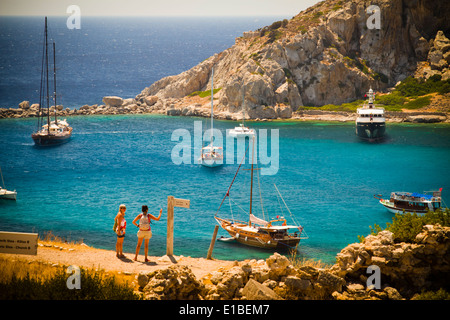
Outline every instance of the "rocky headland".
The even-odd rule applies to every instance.
[[[278,21],[258,30],[246,32],[236,40],[232,47],[207,59],[183,73],[163,78],[150,85],[134,98],[104,97],[103,104],[85,105],[77,109],[56,106],[61,116],[101,114],[124,114],[157,113],[175,116],[210,116],[210,88],[212,69],[214,67],[214,115],[219,119],[239,120],[242,116],[242,105],[244,99],[247,118],[255,120],[268,119],[287,119],[351,121],[355,119],[355,112],[343,112],[323,111],[319,107],[330,104],[337,105],[361,99],[371,86],[379,94],[391,92],[399,82],[410,76],[425,80],[437,75],[444,81],[450,80],[450,41],[446,35],[449,31],[447,20],[450,8],[446,0],[432,1],[377,0],[370,2],[378,8],[369,9],[367,2],[362,0],[341,1],[327,0],[319,3],[301,12],[289,20]],[[432,95],[427,106],[413,111],[406,109],[387,113],[387,121],[398,122],[449,122],[450,93]],[[38,115],[38,105],[24,101],[16,108],[0,108],[0,118],[11,117],[32,117]],[[368,20],[379,19],[379,27],[372,27]]]

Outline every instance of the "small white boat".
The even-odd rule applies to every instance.
[[[249,136],[250,137],[254,136],[256,132],[255,131],[254,129],[251,129],[245,126],[245,90],[243,90],[243,94],[242,111],[243,109],[242,123],[238,126],[228,131],[228,135],[234,137],[238,138],[239,137],[245,137]]]
[[[215,167],[219,166],[223,164],[223,151],[222,147],[208,146],[203,148],[202,147],[202,152],[201,156],[200,161],[203,166],[211,167]]]
[[[235,127],[234,129],[229,130],[229,136],[236,137],[244,137],[248,136],[250,137],[255,135],[255,131],[254,129],[250,129],[247,127],[245,127],[244,123],[241,123],[239,127]]]
[[[15,200],[16,200],[17,193],[14,189],[14,191],[10,191],[1,187],[0,188],[0,199]]]
[[[211,133],[210,144],[207,146],[202,148],[200,157],[198,160],[201,165],[208,167],[215,167],[219,166],[223,164],[223,151],[222,147],[214,146],[213,143],[214,138],[213,131],[213,83],[214,69],[212,69],[211,84]]]
[[[0,199],[16,200],[17,193],[14,189],[14,191],[10,191],[5,188],[5,186],[2,173],[0,167],[0,173],[2,181],[2,186],[0,186]]]

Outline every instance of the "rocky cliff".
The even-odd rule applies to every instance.
[[[224,118],[233,118],[242,111],[243,94],[249,118],[289,118],[298,107],[303,105],[318,106],[329,104],[339,104],[361,98],[368,89],[383,90],[415,73],[419,64],[423,68],[445,73],[448,69],[449,55],[443,55],[441,43],[434,39],[439,30],[442,37],[450,32],[450,28],[446,20],[450,13],[449,1],[403,0],[374,0],[369,3],[363,0],[340,1],[328,0],[319,3],[288,20],[280,21],[256,31],[243,33],[232,47],[207,59],[191,69],[180,74],[163,78],[142,91],[135,99],[138,104],[150,105],[153,111],[167,112],[173,114],[203,115],[208,112],[209,98],[202,99],[194,93],[210,90],[211,70],[214,66],[214,87],[219,90],[214,96],[215,113]]]
[[[236,40],[232,47],[207,59],[183,73],[163,78],[146,88],[134,98],[105,97],[101,105],[83,106],[77,110],[57,106],[60,115],[120,114],[161,113],[171,115],[210,116],[210,88],[212,68],[214,68],[214,115],[223,119],[241,119],[244,99],[247,118],[256,119],[266,119],[298,117],[308,119],[312,115],[294,113],[301,106],[322,106],[328,104],[337,105],[362,98],[371,86],[377,92],[385,91],[409,76],[426,79],[437,74],[444,80],[450,79],[450,26],[446,19],[450,14],[450,2],[446,0],[372,0],[325,0],[303,11],[289,20],[278,21],[259,30],[246,32]],[[429,107],[421,111],[425,116],[420,115],[417,121],[408,114],[388,116],[388,121],[438,122],[449,121],[450,93],[433,96]],[[16,108],[0,108],[0,118],[15,117],[35,117],[38,113],[38,105],[25,101]],[[324,117],[328,120],[336,120],[336,114],[332,112]],[[354,113],[347,114],[343,121],[354,120]],[[430,112],[439,112],[445,114],[427,114]]]

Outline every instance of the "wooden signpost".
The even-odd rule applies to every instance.
[[[220,226],[216,225],[214,230],[213,235],[207,255],[207,259],[210,260],[212,259],[212,254],[215,243],[215,242],[217,235],[219,227]]]
[[[26,233],[10,232],[6,232],[0,231],[0,253],[20,254],[31,255],[37,255],[37,249],[38,233]]]
[[[190,208],[190,200],[180,199],[175,198],[172,196],[168,196],[167,223],[167,244],[166,255],[168,256],[172,256],[173,254],[173,241],[174,221],[174,207]]]

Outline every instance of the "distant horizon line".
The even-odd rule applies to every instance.
[[[268,15],[95,15],[83,14],[80,18],[87,17],[101,17],[124,18],[131,17],[129,18],[150,17],[174,17],[195,18],[202,18],[209,17],[213,18],[222,17],[279,17],[286,16],[282,14]],[[0,17],[46,17],[44,16],[51,17],[67,17],[71,16],[69,14],[65,15],[54,15],[50,14],[46,15],[40,15],[36,14],[30,15],[8,15],[0,14]]]

